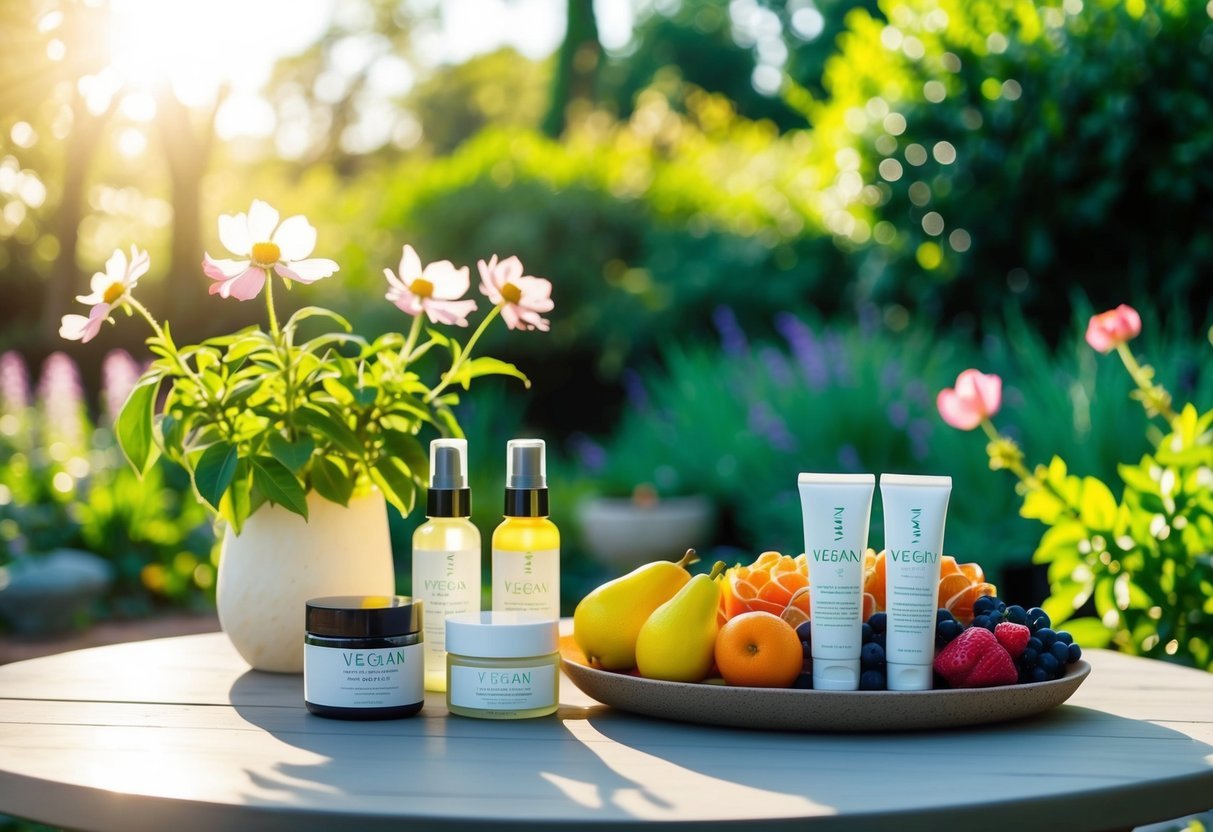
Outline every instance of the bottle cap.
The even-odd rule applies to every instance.
[[[423,624],[423,601],[407,596],[328,596],[306,600],[305,628],[308,634],[323,637],[360,638],[391,637],[421,632]]]
[[[853,660],[839,659],[813,659],[813,689],[818,690],[841,691],[854,691],[858,689],[860,663],[858,658]]]
[[[933,686],[933,669],[931,665],[923,665],[892,663],[888,663],[886,667],[888,690],[905,691],[914,691],[931,690]]]
[[[430,446],[430,475],[426,514],[429,517],[467,517],[471,515],[471,492],[468,486],[467,465],[467,442],[463,439],[434,439]]]
[[[507,443],[507,488],[516,489],[529,489],[546,488],[546,474],[545,441],[540,439],[513,439]]]
[[[507,474],[504,515],[514,517],[547,517],[549,511],[546,469],[545,442],[540,439],[513,439],[507,443]]]

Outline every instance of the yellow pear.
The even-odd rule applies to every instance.
[[[685,567],[699,560],[694,550],[689,549],[679,562],[657,561],[642,566],[591,591],[577,606],[574,613],[574,639],[590,662],[607,670],[630,670],[636,666],[636,640],[641,627],[654,610],[669,599],[691,579]]]
[[[637,669],[646,678],[683,682],[700,682],[709,675],[713,664],[716,638],[719,630],[718,615],[720,588],[717,578],[726,566],[718,561],[710,574],[695,575],[670,599],[655,610],[641,628],[636,643]]]

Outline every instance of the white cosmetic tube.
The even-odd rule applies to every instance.
[[[820,690],[851,691],[858,689],[862,635],[863,563],[867,540],[875,479],[874,475],[820,474],[801,473],[798,478],[805,532],[805,547],[810,583],[813,688]]]
[[[886,558],[886,594],[887,628],[886,639],[887,685],[889,690],[927,690],[932,688],[937,601],[946,512],[952,485],[950,477],[882,474],[880,480],[883,506]]]

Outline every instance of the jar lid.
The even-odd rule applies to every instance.
[[[516,658],[545,655],[559,651],[559,625],[557,620],[535,613],[491,611],[451,614],[446,619],[446,651],[460,655],[481,658]]]
[[[306,603],[306,631],[312,635],[343,638],[388,637],[414,633],[422,629],[423,602],[407,596],[373,596],[333,596],[310,599]]]

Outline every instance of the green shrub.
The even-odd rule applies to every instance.
[[[855,11],[825,74],[826,100],[806,105],[814,130],[814,166],[826,184],[814,203],[824,224],[858,251],[857,272],[874,276],[869,288],[875,297],[945,318],[957,313],[1000,316],[1009,293],[1041,325],[1061,327],[1069,320],[1073,287],[1081,287],[1099,307],[1131,299],[1165,299],[1202,317],[1210,301],[1207,276],[1213,263],[1213,25],[1204,0],[1096,0],[1034,3],[1023,0],[881,0],[885,22]]]

